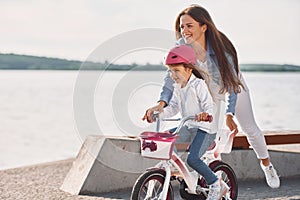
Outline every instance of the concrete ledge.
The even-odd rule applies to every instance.
[[[229,154],[223,154],[222,157],[223,161],[229,164],[233,169],[239,181],[242,181],[254,179],[265,179],[263,172],[260,167],[259,161],[256,156],[256,155],[252,149],[247,150],[234,150]],[[273,151],[269,151],[271,160],[280,177],[289,177],[300,176],[300,153]]]
[[[64,181],[61,187],[62,190],[72,194],[94,194],[108,192],[130,188],[132,187],[137,178],[146,168],[154,166],[158,162],[157,160],[147,159],[140,156],[140,143],[138,139],[122,137],[88,136],[80,151]],[[253,150],[235,150],[227,155],[222,155],[223,160],[233,168],[239,180],[260,179],[264,178],[262,170],[260,169],[259,162]],[[279,174],[283,177],[291,177],[300,175],[300,153],[293,153],[270,151],[271,159]]]
[[[159,161],[144,158],[140,156],[140,143],[138,139],[134,139],[123,137],[88,136],[75,160],[60,189],[72,194],[84,194],[110,192],[110,191],[119,190],[132,187],[137,178],[143,171],[151,166],[153,166]]]

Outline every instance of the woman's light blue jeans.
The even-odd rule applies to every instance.
[[[210,134],[200,129],[192,128],[187,130],[192,133],[196,131],[198,131],[197,132],[190,146],[189,153],[187,160],[188,165],[200,174],[205,178],[207,184],[210,185],[214,183],[218,179],[214,173],[200,158],[202,157],[209,147],[213,142],[216,136],[216,134]]]

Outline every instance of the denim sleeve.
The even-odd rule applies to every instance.
[[[164,80],[164,84],[162,88],[162,92],[161,90],[159,101],[164,101],[168,105],[171,99],[173,94],[174,86],[173,87],[174,82],[171,78],[169,73],[167,72],[165,77]]]
[[[173,87],[174,82],[171,78],[169,73],[167,72],[165,77],[164,80],[164,84],[161,91],[159,101],[163,101],[168,105],[171,99],[173,94],[174,86]],[[180,39],[176,41],[175,46],[180,45],[185,43],[183,38],[180,38]]]
[[[228,104],[227,108],[226,113],[230,113],[235,114],[235,110],[237,98],[237,93],[236,93],[232,91],[229,95],[228,100]],[[237,73],[234,67],[234,65],[233,58],[227,54],[226,53],[227,60],[228,58],[229,63],[232,68],[233,72],[236,77],[237,79],[238,77]]]
[[[226,111],[226,113],[230,113],[235,114],[235,110],[237,98],[237,93],[233,92],[229,95],[228,100],[228,105]]]
[[[181,38],[176,41],[176,45],[181,45],[186,44],[183,38]]]

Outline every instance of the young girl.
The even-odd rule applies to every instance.
[[[203,78],[204,74],[195,67],[197,60],[196,54],[190,46],[184,45],[180,45],[170,50],[166,57],[165,62],[171,77],[175,83],[173,96],[168,106],[163,109],[160,115],[163,118],[175,116],[178,112],[184,117],[191,116],[195,116],[196,121],[191,121],[186,123],[186,130],[191,134],[197,132],[190,146],[190,150],[186,163],[204,177],[210,189],[209,191],[208,200],[212,200],[219,199],[223,193],[221,190],[220,182],[214,173],[200,158],[205,153],[216,137],[217,127],[213,119],[212,123],[207,122],[209,114],[214,117],[216,108],[214,101]]]

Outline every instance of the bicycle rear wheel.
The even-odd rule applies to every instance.
[[[236,200],[238,195],[238,186],[236,177],[234,172],[232,168],[227,164],[221,161],[213,161],[209,166],[214,172],[219,174],[224,182],[229,186],[229,198],[225,196],[223,196],[222,200],[233,199],[231,200]],[[187,187],[187,186],[183,179],[180,185],[179,191],[182,198],[188,200],[205,200],[207,194],[202,193],[198,195],[192,194],[191,194],[186,191]],[[202,178],[198,180],[198,185],[199,185],[204,188],[208,188],[207,184],[203,178]]]
[[[156,169],[154,170],[148,171],[142,174],[137,180],[132,190],[131,197],[130,199],[133,200],[158,199],[161,193],[162,193],[163,185],[165,181],[165,171],[160,169]],[[167,196],[167,200],[173,200],[174,198],[174,194],[173,189],[171,184],[170,183]]]

